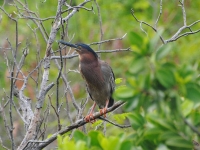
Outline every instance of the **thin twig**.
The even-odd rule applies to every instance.
[[[3,149],[8,150],[10,149],[8,148],[7,147],[3,145],[3,142],[0,136],[0,145],[1,145]]]
[[[191,27],[200,22],[200,20],[198,20],[187,26],[186,13],[184,4],[184,0],[179,0],[181,8],[182,8],[183,19],[183,23],[184,25],[178,29],[178,31],[173,35],[172,36],[170,39],[164,40],[162,36],[160,34],[159,36],[163,44],[166,44],[170,42],[173,42],[184,36],[189,36],[187,35],[194,34],[200,32],[200,29],[195,31],[192,31]],[[160,0],[160,12],[156,21],[154,27],[147,23],[143,21],[138,20],[134,13],[134,11],[132,8],[131,11],[132,15],[136,21],[140,23],[140,27],[142,31],[146,34],[148,33],[142,28],[142,24],[144,24],[151,28],[158,34],[159,34],[157,28],[157,24],[159,20],[162,13],[162,0]],[[190,31],[191,32],[186,32],[181,34],[182,31],[186,29],[189,29]]]
[[[129,48],[123,49],[108,50],[106,50],[94,51],[97,53],[108,53],[119,52],[126,51],[130,51],[130,46]],[[78,57],[78,54],[74,54],[70,55],[62,56],[62,59],[70,59],[76,57]],[[60,59],[60,56],[51,56],[51,59]]]
[[[113,122],[109,120],[108,119],[101,116],[98,118],[109,123],[120,128],[128,128],[132,126],[130,125],[121,125]]]
[[[101,15],[100,8],[96,0],[94,0],[95,3],[97,8],[99,21],[100,31],[100,41],[104,40],[103,39],[103,34],[104,36],[102,25],[102,20]],[[101,42],[98,46],[98,50],[100,50],[101,46]]]
[[[162,14],[162,0],[160,0],[160,11],[157,19],[154,26],[157,30],[157,25],[160,18]]]
[[[181,0],[179,0],[182,10],[183,16],[183,20],[184,26],[187,26],[186,19],[186,13],[184,5],[184,0],[182,0],[182,3]]]
[[[200,132],[196,127],[191,124],[184,118],[183,119],[184,123],[189,127],[190,127],[190,129],[194,132],[199,136],[200,136]]]
[[[58,131],[61,130],[61,126],[62,126],[60,122],[60,118],[57,108],[54,107],[51,101],[51,97],[48,95],[51,106],[53,109],[57,117],[58,125]]]
[[[131,11],[132,15],[136,21],[140,23],[140,27],[142,31],[146,34],[148,33],[143,29],[141,25],[144,24],[148,26],[154,30],[157,34],[159,34],[156,28],[147,23],[143,21],[138,20],[134,13],[134,11],[132,8]],[[162,36],[160,34],[159,36],[163,44],[165,44],[165,42]]]
[[[111,39],[105,40],[102,41],[102,40],[98,42],[94,42],[87,45],[95,45],[104,43],[113,41],[120,40],[124,39],[126,37],[127,33],[125,33],[122,37],[118,38]]]

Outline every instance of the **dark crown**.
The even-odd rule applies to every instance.
[[[96,52],[89,46],[86,44],[80,43],[78,43],[75,45],[80,46],[85,49],[92,53],[94,56],[98,58],[98,56]]]

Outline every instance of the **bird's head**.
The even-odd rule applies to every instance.
[[[92,48],[86,44],[81,43],[73,44],[66,42],[59,40],[61,41],[57,41],[60,43],[64,45],[66,45],[70,47],[75,48],[75,49],[78,53],[79,54],[79,58],[82,60],[83,59],[89,59],[96,58],[94,59],[98,58],[98,56]]]

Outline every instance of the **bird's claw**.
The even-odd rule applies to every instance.
[[[100,109],[100,113],[102,116],[103,114],[105,119],[106,116],[107,108],[102,108],[104,109]]]
[[[89,114],[83,119],[87,122],[95,123],[94,122],[96,121],[93,115],[94,114]],[[92,119],[92,120],[91,121],[91,119]]]

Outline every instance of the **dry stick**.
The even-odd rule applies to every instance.
[[[43,105],[44,100],[47,93],[54,84],[53,83],[48,86],[48,88],[46,87],[48,80],[50,65],[50,56],[52,48],[52,45],[54,41],[59,28],[61,24],[60,19],[60,12],[62,0],[59,0],[56,14],[56,19],[55,17],[54,23],[51,30],[47,45],[45,58],[44,61],[44,66],[43,79],[41,84],[41,88],[39,92],[38,100],[36,106],[36,108],[34,112],[34,116],[29,127],[28,131],[25,136],[18,149],[19,150],[23,149],[27,144],[28,141],[32,139],[34,133],[38,122],[40,118],[41,109]],[[74,9],[68,16],[63,19],[63,21],[65,21],[72,17],[78,10],[79,9]],[[80,4],[80,6],[82,6],[88,2],[90,1],[88,0]]]
[[[195,132],[199,137],[200,135],[200,131],[194,126],[187,121],[187,119],[183,118],[184,123],[188,126],[189,126],[191,130]]]
[[[200,32],[200,29],[195,31],[193,31],[192,32],[191,27],[200,22],[200,20],[198,20],[187,26],[186,17],[186,13],[184,5],[184,0],[179,0],[181,8],[182,8],[183,18],[183,24],[184,24],[170,39],[164,40],[162,36],[160,34],[159,36],[163,44],[167,44],[167,43],[175,41],[180,38],[184,36],[189,36],[187,35],[194,34]],[[134,11],[132,8],[131,11],[132,15],[136,21],[140,23],[140,27],[142,31],[146,34],[147,34],[142,27],[142,24],[144,24],[148,26],[154,30],[157,34],[159,34],[157,30],[157,24],[159,20],[162,13],[162,0],[160,0],[160,12],[157,19],[155,23],[155,27],[154,27],[147,23],[143,21],[138,20],[134,13]],[[186,32],[182,34],[180,34],[184,29],[188,29],[187,28],[191,31],[190,32]]]
[[[118,40],[122,40],[126,37],[127,33],[125,33],[122,37],[118,38],[111,39],[98,41],[99,42],[94,42],[87,45],[93,45],[100,44],[104,43]]]
[[[128,128],[132,126],[130,125],[121,125],[113,122],[101,116],[100,115],[99,119],[103,120],[115,126],[122,128]]]
[[[43,27],[40,20],[40,22],[36,22],[38,21],[34,19],[31,19],[39,29],[41,34],[42,34],[42,35],[46,43],[48,39],[47,40],[48,36],[47,33]],[[39,18],[36,13],[29,10],[27,6],[22,3],[21,1],[17,0],[15,1],[18,2],[24,9],[24,11],[28,12],[26,13],[30,15],[31,18],[33,14],[37,17]],[[20,16],[23,16],[25,14],[23,13],[22,12],[21,14],[20,9],[16,3],[15,6],[17,9]]]
[[[65,3],[67,7],[70,7],[66,10],[62,11],[62,14],[69,11],[74,9],[75,8],[80,9],[84,9],[88,11],[93,11],[93,7],[90,8],[92,9],[87,8],[83,6],[73,6],[73,7]]]
[[[70,114],[69,102],[67,94],[68,90],[68,88],[69,84],[65,84],[65,89],[64,93],[66,102],[66,110],[65,108],[67,116],[67,117],[71,125],[73,122],[72,118]],[[66,26],[64,30],[64,26],[62,22],[62,26],[61,39],[64,39],[65,37],[69,39],[68,34],[68,29],[69,23],[68,25],[69,20],[66,21]],[[64,70],[63,68],[63,76],[67,78],[67,65],[66,67],[67,63],[67,61],[65,58],[63,61]],[[64,53],[66,55],[67,55],[67,51],[65,48]],[[71,4],[72,0],[70,0],[69,4]],[[60,46],[59,49],[61,52]],[[66,1],[65,5],[67,3]],[[69,16],[69,11],[68,14]],[[62,21],[62,16],[61,19]]]
[[[155,26],[156,30],[157,29],[157,25],[160,18],[162,14],[162,0],[160,0],[160,11],[154,26]]]
[[[0,136],[0,145],[1,145],[3,149],[8,150],[10,149],[8,148],[7,147],[3,145],[3,142]]]
[[[13,64],[11,72],[11,80],[10,95],[10,102],[9,109],[10,123],[10,127],[9,131],[10,129],[9,135],[10,133],[11,142],[12,150],[16,149],[15,148],[15,144],[13,134],[14,127],[13,126],[12,110],[13,98],[13,93],[14,81],[13,77],[14,77],[15,64],[16,66],[15,61],[13,61]],[[16,36],[15,34],[16,38],[15,36],[16,39],[14,55],[14,60],[16,60],[16,58],[18,50],[18,21],[10,16],[3,8],[3,7],[0,6],[0,8],[11,20],[15,22],[16,26],[15,25],[16,29],[15,27],[16,32],[15,30]]]
[[[102,20],[101,15],[100,8],[96,0],[94,0],[95,3],[97,8],[99,21],[100,29],[100,34],[101,32],[100,37],[100,41],[104,40],[103,39],[103,34],[104,36],[102,25]],[[98,45],[98,50],[100,50],[101,44]]]
[[[2,116],[4,124],[5,127],[8,135],[11,140],[11,136],[9,132],[10,132],[9,129],[9,125],[8,125],[5,113],[4,108],[0,102],[0,112]]]
[[[76,128],[83,126],[83,125],[89,123],[85,121],[84,118],[82,118],[71,125],[66,127],[59,131],[55,133],[49,138],[43,141],[44,142],[39,145],[37,150],[40,150],[48,145],[55,140],[56,140],[58,135],[62,135]],[[119,101],[115,103],[112,107],[108,108],[106,113],[112,112],[113,111],[123,105],[126,102],[121,101]],[[93,114],[94,116],[95,117],[91,119],[91,121],[97,119],[101,116],[103,116],[99,113],[101,112],[97,112]]]
[[[120,49],[110,50],[106,50],[94,51],[97,53],[111,53],[116,52],[129,51],[131,50],[129,46],[128,48],[124,49]],[[68,55],[62,56],[62,59],[70,59],[78,56],[78,54],[70,54],[72,55]],[[51,56],[50,60],[51,59],[60,59],[60,56]]]
[[[55,108],[52,103],[51,99],[52,98],[48,95],[51,106],[53,109],[57,117],[58,125],[58,131],[61,130],[60,116],[59,115],[58,108]]]
[[[179,1],[181,5],[183,16],[183,20],[184,26],[187,26],[186,19],[186,13],[184,5],[184,0],[182,0],[182,2],[179,0]]]
[[[138,20],[135,15],[134,12],[133,8],[132,10],[131,8],[131,13],[135,20],[140,23],[140,27],[142,31],[146,34],[147,34],[145,30],[143,29],[141,25],[144,24],[150,27],[158,34],[159,34],[156,28],[147,23],[143,21]],[[160,38],[163,44],[166,44],[164,39],[163,39],[161,35],[159,35]]]

